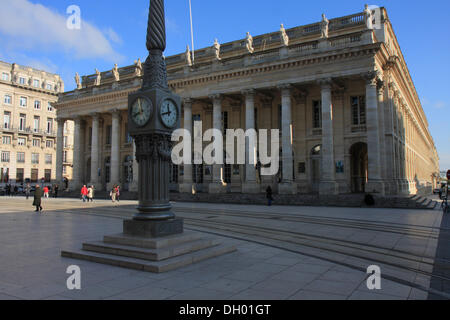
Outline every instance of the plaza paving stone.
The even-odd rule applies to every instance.
[[[382,290],[371,291],[367,289],[366,280],[368,276],[363,269],[368,267],[367,260],[307,246],[316,242],[313,238],[302,245],[287,242],[283,248],[279,248],[280,240],[265,244],[246,241],[246,235],[230,239],[229,234],[210,229],[222,240],[237,246],[236,252],[163,274],[148,273],[61,257],[61,250],[79,249],[84,241],[100,241],[104,235],[115,234],[122,232],[122,219],[132,216],[136,202],[125,201],[118,207],[112,207],[109,201],[97,201],[92,204],[84,204],[78,200],[66,199],[49,199],[44,201],[44,215],[33,213],[32,200],[26,201],[22,198],[0,198],[0,300],[27,299],[58,300],[96,299],[143,300],[176,299],[209,300],[233,299],[238,300],[307,299],[374,299],[427,299],[428,292],[416,287],[429,288],[430,276],[381,264],[382,272],[408,282],[412,285],[382,279]],[[174,203],[174,208],[180,217],[204,219],[207,215],[200,212],[209,210],[218,216],[217,221],[246,224],[344,240],[404,250],[416,255],[434,256],[438,245],[437,237],[429,238],[379,231],[354,229],[327,225],[316,225],[311,222],[281,221],[259,218],[259,214],[287,215],[303,219],[316,218],[349,219],[363,223],[367,220],[384,224],[400,224],[425,227],[441,227],[442,215],[439,211],[343,208],[275,207],[231,205]],[[69,265],[77,265],[81,267],[82,289],[70,291],[66,286],[67,275],[66,270]],[[433,266],[411,262],[409,266],[432,272]],[[243,212],[252,217],[226,216],[230,212],[237,214]],[[187,218],[186,229],[195,229],[189,223]],[[199,208],[199,212],[185,210]],[[440,284],[440,288],[447,288],[446,284]],[[341,265],[340,261],[353,266]]]

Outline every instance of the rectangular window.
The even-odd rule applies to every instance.
[[[46,147],[49,148],[53,148],[54,146],[54,141],[52,140],[46,140]]]
[[[33,153],[32,156],[32,164],[39,164],[39,154],[35,153]]]
[[[63,174],[66,175],[67,173],[67,167],[65,166],[63,166]]]
[[[41,141],[40,139],[33,139],[32,145],[34,146],[32,147],[40,147]]]
[[[66,136],[64,136],[63,142],[64,148],[67,148],[68,146],[68,137]]]
[[[54,111],[53,107],[50,102],[48,102],[47,109],[49,112],[53,112]]]
[[[5,145],[11,145],[12,138],[10,137],[12,136],[3,136],[2,139],[2,143]]]
[[[20,163],[25,163],[25,153],[21,152],[18,152],[17,155],[17,162]]]
[[[68,155],[67,151],[64,151],[63,154],[63,162],[66,163],[68,162]]]
[[[10,161],[10,152],[4,151],[2,151],[1,156],[1,161],[4,163],[9,163]]]
[[[5,112],[4,115],[4,128],[6,129],[10,129],[11,115],[11,113],[9,112]]]
[[[46,164],[52,164],[52,154],[46,154],[45,158],[46,160]]]
[[[25,97],[20,97],[20,106],[23,107],[27,107],[27,98]]]
[[[26,78],[22,77],[20,77],[19,80],[19,84],[24,85],[26,84]]]
[[[26,138],[20,137],[18,139],[18,145],[21,146],[25,146],[26,144]]]
[[[106,140],[106,144],[109,145],[111,145],[112,137],[112,126],[107,126]]]
[[[322,128],[322,110],[321,101],[313,101],[313,127],[314,129],[318,129]]]
[[[23,183],[24,181],[24,169],[22,168],[17,168],[16,175],[16,182],[19,183]]]
[[[22,114],[20,114],[19,125],[19,131],[25,131],[26,127],[26,115]]]
[[[45,176],[44,174],[45,183],[50,183],[51,181],[51,171],[52,173],[51,169],[45,169]]]
[[[31,169],[31,182],[33,183],[37,183],[39,178],[38,179],[39,174],[39,170],[37,169]]]
[[[12,97],[9,95],[5,95],[4,99],[4,103],[10,105],[12,104]]]
[[[33,85],[35,88],[39,88],[40,84],[40,81],[35,79],[34,81],[33,79]]]
[[[47,90],[51,91],[52,89],[52,84],[47,84],[46,89],[47,87]]]
[[[36,110],[40,110],[41,108],[41,102],[37,100],[34,102],[34,109]]]
[[[2,80],[5,81],[9,81],[9,74],[7,73],[2,73]]]
[[[228,112],[222,112],[222,131],[225,135],[227,129],[229,128],[228,125]]]
[[[47,133],[51,134],[53,131],[53,119],[48,118],[47,121]]]
[[[38,116],[34,117],[34,132],[37,132],[35,133],[39,132],[40,128],[40,117],[36,117]]]
[[[366,123],[366,111],[365,100],[365,96],[360,96],[356,97],[351,97],[352,118],[352,124],[355,125],[365,125]]]

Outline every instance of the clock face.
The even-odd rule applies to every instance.
[[[139,126],[144,126],[150,119],[153,111],[153,107],[150,100],[141,97],[136,99],[132,106],[131,115],[133,121]]]
[[[165,126],[169,128],[173,128],[177,123],[178,119],[178,109],[176,105],[173,101],[169,99],[165,99],[162,103],[160,109],[160,115],[162,122]]]

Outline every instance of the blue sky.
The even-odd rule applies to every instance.
[[[0,60],[28,65],[60,74],[63,78],[67,90],[72,90],[75,86],[73,78],[76,71],[81,75],[93,74],[95,69],[108,70],[116,63],[122,66],[132,64],[137,58],[146,59],[145,39],[149,0],[118,1],[100,0],[0,0]],[[431,1],[376,0],[367,4],[386,7],[426,114],[441,160],[441,169],[450,169],[450,29],[448,23],[449,1]],[[195,32],[195,48],[211,46],[216,37],[222,43],[243,38],[248,30],[253,36],[278,30],[281,22],[288,28],[320,21],[323,12],[329,19],[362,11],[365,1],[315,1],[295,0],[283,1],[261,0],[192,0]],[[190,40],[188,0],[166,0],[167,56],[183,52]],[[77,37],[70,36],[63,26],[68,16],[66,11],[69,6],[75,4],[81,8],[82,30]]]

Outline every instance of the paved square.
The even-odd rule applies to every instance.
[[[79,249],[83,242],[100,240],[105,235],[120,233],[122,229],[122,219],[133,214],[136,202],[124,202],[118,207],[113,207],[109,201],[97,201],[92,204],[84,204],[76,199],[49,199],[44,202],[44,213],[40,215],[33,212],[32,202],[19,198],[1,197],[0,205],[0,299],[145,299],[239,300],[306,299],[396,299],[427,299],[432,292],[434,298],[448,299],[448,282],[440,277],[442,284],[439,290],[430,289],[437,249],[446,239],[440,239],[442,219],[441,211],[291,207],[276,207],[174,203],[174,209],[177,215],[186,219],[186,229],[213,234],[238,247],[236,252],[166,273],[154,274],[61,257],[61,250]],[[382,290],[367,289],[367,268],[370,264],[381,267]],[[66,284],[68,277],[66,270],[71,264],[81,267],[81,290],[68,290]],[[445,260],[440,260],[440,265],[449,263]]]

